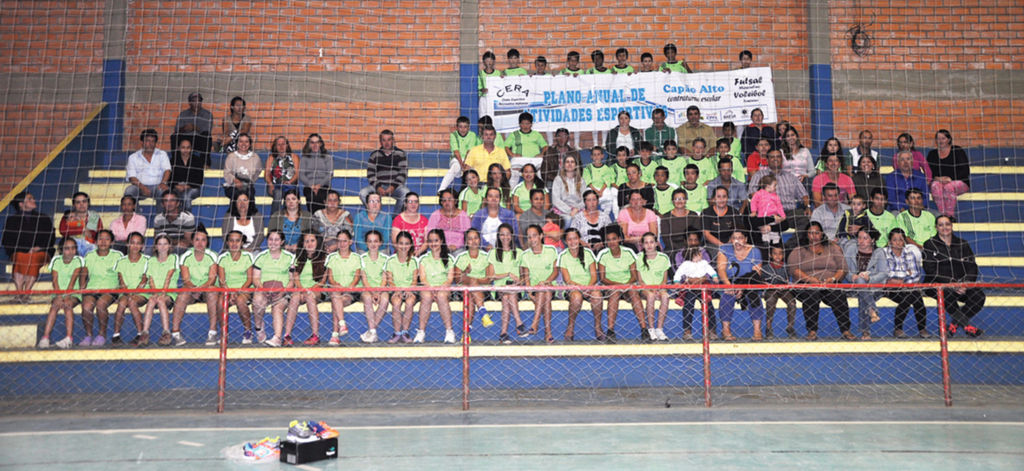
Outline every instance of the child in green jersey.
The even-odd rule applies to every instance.
[[[347,229],[342,229],[337,236],[337,250],[326,257],[325,265],[327,272],[327,279],[331,288],[356,288],[360,284],[362,277],[362,260],[359,255],[352,252],[353,234]],[[354,292],[330,292],[332,312],[332,335],[328,345],[333,346],[341,346],[341,338],[349,332],[344,316],[345,307],[352,304],[355,299]]]
[[[253,296],[254,328],[256,336],[256,341],[274,347],[281,347],[281,340],[280,333],[283,329],[284,311],[288,304],[289,295],[281,290],[288,285],[290,277],[290,270],[295,260],[295,255],[284,249],[285,237],[283,231],[274,229],[269,232],[267,238],[267,249],[258,254],[253,265],[253,286],[260,290]],[[278,334],[268,339],[263,318],[267,306],[272,306],[272,323],[273,331]]]
[[[654,175],[659,163],[653,160],[654,145],[649,142],[642,142],[640,145],[640,158],[636,161],[640,168],[641,172],[641,180],[645,183],[652,185],[655,184],[655,180]]]
[[[418,276],[422,284],[427,287],[439,287],[446,288],[451,286],[454,280],[455,266],[454,260],[450,255],[443,229],[432,229],[427,236],[427,246],[429,251],[420,257],[419,263]],[[445,337],[444,342],[450,344],[455,342],[455,335],[452,325],[452,314],[449,299],[449,291],[421,291],[420,296],[419,328],[414,339],[414,343],[422,343],[425,339],[425,333],[431,312],[432,305],[436,303],[445,328]]]
[[[173,248],[169,237],[164,233],[156,236],[150,261],[147,272],[148,289],[177,290],[179,277],[178,270],[178,257],[172,252]],[[161,316],[162,328],[162,334],[158,341],[158,345],[163,346],[170,345],[172,339],[170,325],[170,310],[173,306],[177,294],[171,293],[157,293],[150,296],[147,303],[143,325],[143,331],[149,332],[155,310],[159,307]],[[148,335],[140,339],[140,346],[149,341]]]
[[[648,52],[644,52],[641,56],[641,73],[653,72],[655,69],[654,62],[652,54]]]
[[[467,216],[471,218],[481,207],[484,195],[479,185],[480,179],[475,169],[467,169],[463,176],[462,180],[463,184],[459,196],[459,204],[461,209],[466,212]]]
[[[146,274],[148,259],[142,252],[145,247],[145,239],[143,235],[137,232],[133,232],[126,238],[128,254],[121,258],[115,267],[117,273],[120,289],[145,289],[148,282]],[[114,322],[114,330],[111,339],[111,345],[122,345],[120,332],[123,325],[125,309],[130,309],[136,328],[139,333],[132,342],[132,346],[136,346],[142,341],[142,337],[149,338],[149,333],[143,331],[142,312],[138,309],[146,304],[148,295],[134,293],[121,296],[115,311]]]
[[[532,164],[525,164],[521,169],[522,179],[511,191],[512,196],[508,208],[513,210],[517,216],[527,211],[531,208],[530,198],[529,196],[533,189],[537,188],[544,191],[544,204],[543,208],[546,212],[551,209],[551,204],[550,195],[545,187],[545,183],[539,176],[535,166]]]
[[[685,60],[677,61],[677,47],[673,44],[667,44],[663,49],[663,53],[666,58],[666,62],[662,64],[660,68],[662,72],[669,73],[692,73],[692,69],[688,65]]]
[[[560,70],[559,74],[566,75],[576,77],[587,72],[580,67],[580,55],[578,51],[571,51],[567,54],[566,63],[566,67]],[[573,132],[574,146],[576,149],[580,149],[580,132]]]
[[[412,235],[406,231],[401,231],[396,235],[395,246],[396,253],[388,259],[384,266],[385,282],[387,287],[398,288],[409,288],[416,285],[419,265],[414,257],[414,247]],[[414,306],[417,300],[417,292],[410,290],[394,291],[391,295],[392,317],[394,332],[388,343],[412,343],[413,339],[409,334],[413,313]]]
[[[567,228],[563,236],[567,248],[558,257],[557,264],[564,283],[567,287],[596,286],[598,278],[594,254],[588,249],[583,247],[580,232],[575,228]],[[605,341],[605,336],[601,326],[603,314],[603,301],[599,290],[593,290],[585,292],[580,289],[568,290],[569,308],[568,312],[569,316],[565,334],[565,341],[574,341],[575,320],[581,309],[584,298],[590,303],[594,318],[595,339],[599,341]]]
[[[85,268],[83,272],[88,281],[86,286],[86,290],[110,290],[118,288],[118,277],[114,269],[118,260],[124,255],[119,252],[111,249],[114,239],[113,233],[108,230],[102,230],[97,233],[96,244],[96,250],[89,253],[84,257]],[[82,319],[86,335],[79,346],[103,346],[106,341],[107,324],[109,315],[108,307],[116,301],[119,295],[108,293],[103,294],[91,293],[83,296]],[[93,316],[98,317],[99,328],[96,338],[92,337]]]
[[[486,79],[489,77],[501,77],[501,72],[495,69],[496,56],[492,51],[486,51],[482,57],[482,62],[483,66],[478,75],[478,90],[479,99],[478,108],[481,114],[485,114],[485,109],[488,92]]]
[[[464,116],[460,116],[456,121],[455,130],[450,133],[449,140],[451,153],[450,164],[450,168],[443,178],[438,191],[446,189],[454,183],[455,179],[459,177],[468,166],[465,163],[465,159],[470,149],[483,143],[475,132],[470,131],[470,119]]]
[[[528,248],[523,252],[520,267],[523,279],[527,286],[541,287],[550,286],[558,276],[557,263],[558,254],[556,248],[543,244],[544,236],[543,229],[537,225],[530,225],[526,231]],[[543,291],[529,290],[529,295],[534,304],[534,316],[529,333],[532,335],[538,332],[540,317],[544,318],[545,340],[549,344],[555,342],[551,332],[551,304],[553,291]]]
[[[617,196],[616,172],[614,167],[603,162],[605,157],[605,152],[603,146],[594,146],[591,150],[591,155],[592,163],[583,169],[583,179],[591,190],[595,192],[599,199],[599,204],[603,212],[614,216],[618,213]]]
[[[293,344],[291,333],[295,323],[300,304],[306,303],[311,330],[311,334],[303,343],[310,346],[319,344],[319,318],[318,303],[320,296],[319,289],[327,284],[325,262],[326,257],[321,236],[317,233],[306,233],[301,236],[302,249],[297,256],[295,264],[291,271],[291,278],[288,288],[306,289],[300,293],[293,293],[288,309],[282,345],[289,346]]]
[[[80,288],[84,289],[85,281],[81,274],[84,270],[84,262],[82,258],[77,256],[78,247],[75,238],[64,238],[60,245],[60,254],[55,256],[52,260],[49,267],[52,279],[52,286],[54,290],[74,290],[77,282]],[[50,348],[50,335],[55,325],[57,313],[62,310],[65,315],[65,338],[54,343],[57,348],[68,349],[73,345],[73,310],[80,302],[79,296],[72,294],[54,296],[47,317],[43,335],[37,346],[41,349]]]
[[[498,227],[497,242],[494,248],[488,253],[486,275],[497,286],[520,285],[520,272],[519,268],[522,258],[522,251],[514,246],[514,240],[515,236],[511,225],[504,223]],[[513,291],[505,291],[499,295],[502,305],[502,324],[499,339],[503,344],[510,344],[511,340],[507,333],[510,314],[515,318],[517,332],[521,338],[527,336],[527,330],[520,317],[518,301],[518,293]]]
[[[383,268],[388,258],[379,251],[383,243],[383,235],[374,229],[366,233],[364,238],[367,248],[366,252],[360,256],[361,266],[361,285],[368,288],[374,288],[386,286]],[[368,330],[359,337],[364,343],[373,343],[378,341],[377,328],[384,318],[388,306],[389,298],[386,292],[374,291],[370,292],[364,291],[361,295],[361,300],[364,306],[364,310],[367,320]]]
[[[251,252],[243,250],[245,243],[245,237],[240,231],[234,230],[226,234],[225,243],[227,251],[218,258],[218,277],[220,286],[234,290],[227,293],[228,298],[228,306],[235,305],[244,328],[242,344],[251,344],[253,340],[251,314],[249,307],[251,296],[249,290],[252,285],[254,257]],[[222,317],[227,315],[222,311]]]
[[[208,248],[209,237],[204,227],[200,226],[193,234],[192,241],[193,247],[179,258],[182,287],[190,290],[195,289],[203,289],[213,287],[218,278],[216,254]],[[193,291],[179,293],[176,299],[172,319],[172,343],[176,346],[184,345],[186,341],[180,331],[180,326],[187,307],[193,303],[205,301],[209,322],[209,329],[206,343],[212,346],[217,344],[218,335],[216,329],[218,321],[217,316],[219,309],[219,296],[215,293],[209,293]]]
[[[607,74],[611,74],[612,70],[604,66],[605,57],[601,50],[593,50],[590,55],[593,65],[590,69],[587,69],[585,73],[589,75]],[[602,143],[606,141],[607,137],[607,130],[594,130],[592,133],[592,143]]]
[[[517,49],[513,48],[507,52],[506,57],[509,67],[502,71],[501,76],[504,77],[510,77],[528,75],[528,71],[520,65],[521,58],[520,53]]]
[[[642,303],[636,290],[627,288],[636,283],[638,278],[635,253],[629,249],[621,246],[622,235],[620,226],[607,226],[605,240],[606,246],[597,257],[598,266],[601,284],[610,287],[606,292],[608,303],[608,328],[606,335],[608,341],[613,341],[617,339],[615,327],[620,298],[625,297],[632,307],[641,328],[641,340],[649,340],[649,335],[645,321]]]
[[[646,285],[668,285],[668,272],[671,267],[671,262],[668,256],[659,250],[660,246],[656,234],[648,232],[641,237],[641,244],[643,251],[638,257],[637,268],[641,284]],[[669,340],[664,333],[664,325],[669,306],[669,292],[665,289],[644,289],[639,296],[646,301],[646,318],[648,327],[648,334],[651,340]],[[660,301],[657,320],[657,328],[654,327],[656,321],[654,315],[656,301]]]
[[[455,258],[455,282],[462,286],[483,286],[489,283],[486,273],[487,263],[487,252],[481,250],[482,237],[477,229],[471,228],[465,232],[466,251]],[[481,316],[483,327],[490,327],[493,323],[484,305],[485,293],[481,291],[470,292],[469,299],[463,301],[469,304],[468,309],[472,317]]]
[[[615,55],[617,64],[612,67],[612,74],[624,74],[631,75],[635,72],[634,68],[627,63],[629,56],[628,50],[625,48],[617,48]]]

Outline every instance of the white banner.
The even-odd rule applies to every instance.
[[[771,68],[763,67],[720,72],[685,74],[659,72],[610,75],[491,77],[487,79],[488,93],[479,114],[491,116],[498,131],[507,133],[518,129],[518,115],[526,110],[534,116],[534,131],[553,131],[561,127],[573,131],[606,131],[618,125],[617,116],[622,109],[630,112],[632,127],[646,129],[652,125],[651,112],[659,107],[666,111],[666,124],[676,127],[686,122],[686,109],[693,104],[701,109],[702,122],[717,127],[730,120],[739,128],[751,122],[749,113],[758,107],[765,115],[764,123],[775,123],[777,117]]]

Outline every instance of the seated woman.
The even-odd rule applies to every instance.
[[[390,288],[411,288],[416,285],[419,271],[419,266],[414,254],[413,236],[409,232],[402,231],[397,234],[394,245],[396,253],[387,259],[383,268],[386,286]],[[393,327],[394,333],[387,343],[413,343],[413,338],[408,334],[411,327],[413,312],[418,297],[416,291],[406,290],[390,292],[390,301],[392,308]]]
[[[486,190],[485,205],[472,218],[471,226],[480,232],[483,242],[483,246],[488,249],[497,245],[500,227],[507,224],[514,232],[514,234],[518,234],[518,223],[517,219],[512,211],[501,206],[501,189],[490,187]],[[518,273],[518,266],[515,271]]]
[[[178,142],[178,148],[172,152],[171,161],[171,173],[169,184],[171,191],[178,195],[185,211],[191,212],[193,200],[199,197],[205,181],[205,172],[210,166],[209,154],[205,152],[194,152],[191,140],[187,138],[181,138]]]
[[[12,270],[16,289],[22,291],[31,291],[36,281],[40,270],[54,251],[53,247],[55,238],[53,224],[51,218],[38,212],[35,198],[27,192],[22,192],[15,195],[10,202],[14,212],[6,219],[0,244],[6,252],[13,265]],[[29,302],[29,296],[23,295],[15,298],[16,302],[25,303]],[[80,193],[74,196],[76,201],[84,195]],[[65,232],[63,219],[61,232]],[[80,249],[75,252],[84,256]],[[85,201],[87,206],[88,197],[84,196]],[[95,220],[99,222],[98,213]]]
[[[229,111],[225,116],[222,122],[220,137],[215,140],[215,145],[220,148],[220,152],[225,153],[230,153],[236,151],[239,137],[243,134],[251,134],[252,119],[249,115],[245,114],[246,102],[242,97],[236,96],[231,99]]]
[[[172,339],[170,325],[170,311],[178,294],[166,291],[177,289],[180,276],[178,268],[178,258],[173,252],[173,247],[169,237],[164,234],[159,234],[155,238],[146,273],[148,284],[147,289],[157,289],[162,290],[166,292],[152,294],[147,302],[145,316],[143,322],[143,334],[137,346],[146,346],[150,340],[149,333],[155,311],[159,307],[163,332],[157,343],[161,346],[169,346]]]
[[[492,249],[488,252],[486,273],[488,278],[496,286],[520,285],[521,281],[520,274],[520,267],[523,251],[515,247],[514,227],[503,223],[498,227],[496,236],[497,240]],[[511,291],[506,291],[499,294],[502,306],[502,320],[499,341],[504,344],[510,344],[511,340],[508,334],[509,319],[510,315],[514,317],[517,334],[521,337],[528,336],[527,329],[521,320],[518,301],[518,293]],[[489,197],[494,196],[493,192]]]
[[[236,193],[247,193],[251,198],[255,198],[255,186],[263,170],[263,163],[260,157],[252,148],[252,140],[248,134],[242,133],[237,137],[237,150],[229,153],[225,160],[223,173],[224,177],[224,194],[228,199],[233,201]]]
[[[970,191],[970,163],[966,152],[959,146],[953,145],[953,139],[949,130],[941,129],[935,135],[936,148],[930,151],[926,159],[933,177],[929,188],[940,214],[950,216],[955,223],[956,215],[957,197]]]
[[[625,171],[627,181],[618,187],[617,197],[620,210],[629,204],[631,195],[635,193],[640,194],[644,201],[643,206],[648,209],[653,210],[655,202],[654,188],[641,180],[642,171],[636,163],[628,163]]]
[[[857,233],[856,244],[847,245],[844,254],[847,260],[848,272],[845,281],[855,284],[881,284],[886,281],[887,273],[880,266],[886,263],[885,254],[880,250],[876,250],[877,240],[881,234],[869,227],[861,227]],[[861,333],[861,340],[871,340],[870,325],[879,320],[877,307],[878,291],[870,289],[855,289],[859,310],[859,326]],[[863,156],[861,162],[865,161],[869,156]]]
[[[148,279],[146,273],[148,258],[142,253],[146,245],[144,235],[133,231],[128,237],[127,252],[117,263],[114,268],[118,281],[119,289],[126,290],[132,290],[145,289]],[[111,344],[117,346],[125,345],[121,338],[125,309],[130,310],[138,334],[130,344],[137,347],[142,340],[143,324],[142,314],[139,308],[146,305],[149,294],[139,293],[129,293],[119,297],[118,304],[115,312],[113,333],[111,337]],[[144,335],[148,338],[148,332]]]
[[[362,276],[362,261],[360,256],[351,251],[353,240],[352,233],[347,229],[341,229],[336,238],[336,250],[328,255],[325,262],[326,274],[329,286],[333,288],[354,288],[359,286]],[[349,332],[344,316],[344,308],[355,301],[355,292],[331,292],[330,296],[332,311],[332,336],[328,343],[329,346],[341,346],[341,338]]]
[[[597,259],[601,284],[610,287],[605,293],[608,301],[608,329],[605,336],[609,342],[617,339],[615,328],[620,298],[624,296],[630,303],[637,318],[641,331],[641,340],[650,340],[639,295],[636,290],[615,288],[632,286],[638,279],[638,274],[636,268],[636,255],[631,249],[621,246],[622,237],[620,228],[614,225],[609,227],[605,236],[606,248],[598,254]]]
[[[523,165],[521,172],[522,174],[522,179],[511,191],[511,199],[509,203],[509,209],[511,209],[518,215],[530,209],[531,205],[530,193],[535,187],[545,191],[545,198],[544,207],[545,211],[550,209],[552,204],[551,195],[546,187],[544,182],[540,177],[534,165],[530,163]]]
[[[182,288],[188,289],[213,287],[218,280],[217,261],[217,255],[208,248],[209,237],[204,227],[200,226],[192,235],[192,247],[179,258],[179,269],[182,282]],[[170,343],[177,347],[187,343],[180,331],[181,323],[184,317],[186,308],[193,303],[205,301],[209,322],[209,329],[205,345],[212,346],[218,343],[218,335],[217,330],[219,306],[217,293],[209,293],[189,291],[180,293],[175,300],[171,330],[172,336]]]
[[[341,231],[346,230],[351,231],[353,223],[349,212],[340,207],[340,194],[336,191],[332,189],[327,191],[324,208],[316,211],[313,215],[317,225],[320,229],[325,245],[325,251],[332,254],[337,248],[337,238]]]
[[[574,228],[568,228],[563,235],[566,248],[559,256],[557,260],[557,266],[561,273],[563,282],[568,288],[569,314],[565,337],[565,341],[573,341],[575,337],[575,321],[581,309],[584,298],[590,303],[594,318],[595,340],[604,342],[606,338],[601,326],[603,314],[603,303],[600,290],[585,291],[571,288],[578,286],[597,286],[598,277],[595,258],[592,251],[583,246],[580,232]],[[596,194],[591,190],[587,191],[595,196],[594,201],[596,206]]]
[[[914,138],[908,133],[901,133],[897,139],[897,155],[893,156],[892,166],[895,170],[896,166],[897,156],[899,152],[909,150],[913,156],[912,170],[917,170],[925,174],[927,183],[931,183],[933,179],[932,171],[927,162],[925,155],[916,149]]]
[[[113,248],[123,253],[127,252],[128,235],[134,232],[145,235],[147,224],[146,218],[136,212],[137,204],[137,200],[134,196],[126,195],[121,198],[120,206],[121,214],[118,218],[111,222],[110,229],[113,232],[115,240]]]
[[[648,232],[643,235],[641,241],[642,252],[639,256],[636,264],[640,283],[647,286],[668,284],[671,261],[668,256],[660,251],[658,241],[654,233]],[[651,340],[669,340],[664,333],[664,325],[669,306],[669,295],[667,289],[654,289],[646,288],[641,291],[640,297],[646,302],[646,317],[649,335]],[[656,301],[660,301],[659,314],[656,321],[654,315]]]
[[[380,251],[384,240],[383,233],[371,229],[365,236],[364,242],[367,248],[365,252],[360,255],[361,267],[361,278],[360,282],[363,287],[373,288],[386,286],[385,282],[384,265],[389,258]],[[378,341],[377,328],[385,316],[389,301],[388,293],[377,291],[365,291],[360,295],[364,308],[368,330],[360,336],[360,340],[365,343],[373,343]],[[369,201],[376,194],[372,194],[367,197]]]
[[[543,243],[544,234],[542,228],[536,225],[530,225],[526,231],[528,247],[523,251],[520,264],[522,276],[526,286],[535,287],[551,286],[558,275],[556,265],[558,254],[556,249]],[[551,302],[554,292],[548,291],[527,290],[529,295],[534,304],[534,317],[528,334],[532,335],[538,333],[540,317],[544,318],[545,342],[549,344],[555,342],[551,332]]]
[[[371,232],[376,232],[390,236],[392,221],[392,217],[388,214],[382,211],[382,203],[380,194],[373,193],[367,196],[365,203],[365,207],[356,214],[353,224],[356,245],[355,250],[362,255],[368,251],[368,246],[366,242],[367,235]],[[386,254],[390,252],[389,238],[382,241],[381,251]]]
[[[59,231],[62,237],[75,239],[78,244],[78,254],[83,257],[95,249],[96,234],[104,228],[99,212],[90,211],[90,196],[83,192],[76,192],[72,197],[72,209],[65,211],[59,225]],[[33,206],[36,200],[32,198]]]
[[[78,346],[102,346],[106,343],[107,327],[109,316],[108,307],[116,302],[121,295],[108,293],[99,294],[94,292],[100,290],[111,290],[119,288],[119,277],[115,269],[117,262],[122,258],[123,254],[111,248],[113,243],[113,234],[108,230],[104,229],[99,231],[96,237],[96,250],[89,253],[83,258],[85,267],[83,274],[87,279],[86,292],[83,296],[82,315],[82,321],[86,336]],[[93,318],[98,318],[98,333],[93,337]]]
[[[458,207],[471,217],[478,211],[483,203],[484,195],[484,188],[480,185],[481,181],[475,169],[469,169],[464,174],[462,180],[463,184],[461,190],[458,194]]]
[[[428,233],[426,244],[429,250],[419,260],[418,276],[423,286],[446,288],[451,287],[454,280],[455,266],[454,260],[449,252],[444,230],[434,229]],[[450,291],[421,291],[420,296],[419,328],[413,341],[415,343],[424,343],[426,330],[433,304],[436,304],[445,329],[444,343],[450,344],[455,343],[456,339],[452,321],[452,313],[449,301]]]
[[[617,117],[618,125],[610,130],[606,133],[605,149],[617,149],[620,147],[625,147],[629,149],[630,155],[636,155],[639,151],[640,143],[643,142],[642,132],[630,125],[631,117],[629,111],[624,110],[619,112]]]
[[[581,167],[575,155],[567,155],[564,160],[560,169],[552,184],[551,197],[555,212],[567,219],[571,219],[584,210],[585,206],[583,195],[585,191],[592,191],[587,189],[587,184],[583,180]]]
[[[879,172],[878,165],[874,158],[869,155],[863,155],[860,160],[858,168],[852,178],[856,194],[862,196],[865,201],[870,201],[873,193],[876,188],[880,189],[886,194],[886,186],[884,177]]]
[[[49,265],[53,290],[75,290],[79,285],[80,281],[84,285],[85,279],[81,275],[85,265],[82,258],[77,256],[77,245],[74,240],[65,238],[60,243],[60,253],[53,257]],[[63,311],[65,315],[65,337],[53,343],[59,349],[69,349],[73,344],[74,317],[73,310],[80,302],[80,295],[75,294],[57,295],[52,297],[49,312],[47,316],[42,337],[37,345],[38,349],[45,349],[51,347],[50,336],[55,325],[58,312]]]
[[[822,188],[829,183],[834,183],[839,187],[840,195],[840,202],[844,204],[849,204],[849,197],[856,193],[853,180],[847,175],[843,165],[843,159],[841,156],[831,155],[825,159],[825,171],[817,175],[813,180],[812,185],[813,203],[816,208],[823,204],[823,192]]]
[[[787,260],[789,270],[795,284],[833,284],[844,279],[847,269],[846,260],[838,245],[830,243],[819,222],[812,221],[802,237],[800,246],[792,251]],[[802,303],[807,333],[805,338],[810,341],[818,340],[819,305],[823,302],[831,307],[841,334],[845,340],[857,340],[850,330],[849,305],[845,294],[842,290],[830,288],[802,289],[796,291],[796,297]]]
[[[444,231],[449,253],[453,253],[463,248],[465,241],[465,235],[467,230],[471,229],[471,222],[467,213],[458,208],[455,195],[455,191],[449,188],[439,191],[439,196],[441,207],[433,212],[429,217],[426,227],[427,231],[438,229]]]
[[[300,167],[300,159],[298,155],[294,154],[286,137],[280,136],[273,141],[267,161],[264,174],[267,185],[267,192],[272,198],[271,214],[276,213],[280,208],[283,201],[284,193],[290,190],[296,190]]]
[[[603,240],[602,236],[605,227],[613,222],[606,212],[601,211],[599,205],[599,197],[595,191],[588,189],[583,194],[584,209],[576,214],[572,219],[570,223],[570,227],[578,231],[581,245],[593,251],[600,251],[603,247]]]
[[[322,249],[323,245],[322,239],[318,233],[312,232],[302,234],[302,248],[299,252],[291,272],[289,288],[305,289],[305,292],[293,293],[288,308],[283,337],[280,337],[282,346],[291,346],[293,342],[291,332],[295,324],[300,304],[306,303],[311,330],[311,334],[303,343],[307,345],[316,345],[320,343],[319,332],[319,316],[318,305],[320,293],[314,290],[324,287],[327,283],[325,266],[326,254]],[[275,338],[280,334],[275,331]]]
[[[239,317],[242,322],[244,330],[242,340],[242,345],[251,344],[253,340],[251,312],[249,308],[251,297],[250,289],[253,281],[253,267],[254,257],[251,252],[243,249],[247,237],[239,230],[233,230],[226,233],[225,240],[226,251],[220,255],[217,264],[219,283],[221,287],[231,289],[226,294],[229,298],[227,303],[228,309],[232,305],[236,306]],[[244,198],[245,194],[238,195]]]
[[[633,251],[640,247],[641,237],[646,233],[658,233],[659,219],[653,210],[645,208],[644,203],[644,199],[640,193],[632,193],[630,197],[629,204],[625,211],[620,211],[618,217],[618,221],[622,231],[625,236],[623,243]]]
[[[489,284],[487,273],[487,252],[481,249],[482,238],[476,229],[470,228],[465,233],[466,250],[457,256],[455,260],[455,282],[461,286],[484,286]],[[468,310],[471,314],[471,325],[473,317],[480,316],[484,327],[489,327],[494,324],[484,305],[485,293],[480,291],[475,291],[470,293],[469,299],[463,301],[469,303]]]
[[[243,235],[243,244],[242,249],[250,253],[258,253],[261,249],[264,238],[263,219],[260,215],[254,200],[244,193],[238,193],[231,205],[222,223],[222,234],[227,234],[233,231],[237,231]]]
[[[903,339],[909,338],[904,332],[904,321],[911,308],[913,308],[918,327],[918,337],[925,339],[932,338],[926,328],[926,308],[924,304],[921,291],[913,287],[899,289],[898,285],[920,283],[923,278],[923,262],[920,250],[912,244],[908,244],[905,232],[898,227],[890,231],[888,238],[889,244],[880,250],[885,260],[884,264],[878,263],[875,274],[880,278],[884,273],[886,285],[896,285],[882,291],[882,295],[889,298],[897,303],[894,327],[894,338]]]
[[[290,271],[295,261],[295,255],[291,252],[284,250],[285,236],[281,230],[271,229],[267,237],[267,249],[259,253],[254,260],[252,285],[257,288],[261,288],[269,290],[279,290],[285,288],[290,283]],[[253,298],[254,326],[256,341],[274,347],[281,346],[281,332],[283,331],[284,313],[287,306],[288,296],[284,291],[258,291]],[[272,306],[272,326],[274,335],[268,339],[263,318],[267,306]]]
[[[972,283],[977,281],[979,271],[975,256],[968,242],[953,234],[953,220],[947,216],[939,216],[936,220],[937,234],[924,243],[924,263],[925,283]],[[961,331],[969,337],[976,338],[983,334],[983,330],[971,325],[971,321],[985,305],[986,295],[981,288],[952,287],[943,289],[943,307],[950,317],[947,329],[947,336],[951,337]],[[932,297],[938,297],[938,290],[929,290],[925,293]]]
[[[428,219],[419,212],[420,205],[419,201],[420,199],[417,193],[410,191],[406,196],[404,210],[397,216],[393,219],[391,230],[391,242],[395,245],[398,234],[402,232],[407,232],[413,237],[414,245],[414,255],[418,256],[428,249],[425,245]]]
[[[737,341],[731,330],[732,317],[736,301],[742,297],[746,299],[746,304],[753,326],[753,332],[752,341],[759,341],[763,339],[761,329],[764,313],[759,291],[749,289],[745,290],[731,289],[727,287],[734,284],[761,284],[760,274],[762,261],[760,251],[756,250],[754,246],[749,244],[746,232],[739,230],[733,232],[730,239],[731,243],[721,246],[716,261],[716,269],[720,283],[726,287],[721,296],[719,316],[722,324],[722,340],[731,341]]]
[[[284,197],[284,207],[279,211],[271,216],[268,228],[271,231],[280,231],[284,236],[284,250],[294,253],[298,252],[301,235],[312,232],[319,232],[316,222],[312,215],[300,207],[300,200],[296,190],[287,191]]]

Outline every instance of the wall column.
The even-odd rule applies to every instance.
[[[809,68],[810,91],[811,141],[808,146],[816,154],[826,140],[834,135],[833,96],[828,1],[807,1],[808,7],[808,48],[810,53]]]

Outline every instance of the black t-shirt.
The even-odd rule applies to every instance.
[[[187,164],[183,162],[179,151],[175,150],[172,155],[171,162],[172,171],[170,181],[172,187],[181,183],[185,183],[194,188],[198,188],[202,186],[204,182],[204,173],[205,169],[208,164],[208,156],[203,153],[193,152]]]
[[[738,211],[728,205],[725,214],[720,217],[715,210],[715,206],[707,207],[702,213],[703,219],[703,229],[724,243],[727,243],[732,233],[738,228],[746,231],[746,225],[744,221],[744,216],[740,215]]]

